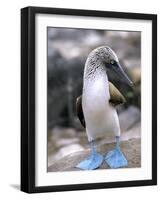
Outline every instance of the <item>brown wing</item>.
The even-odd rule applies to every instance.
[[[76,109],[77,115],[80,121],[84,128],[86,127],[85,122],[83,111],[82,106],[82,95],[80,95],[76,100]]]
[[[126,102],[126,101],[124,97],[116,87],[110,82],[109,81],[109,86],[110,98],[109,102],[113,105],[116,106],[120,104],[122,104]]]

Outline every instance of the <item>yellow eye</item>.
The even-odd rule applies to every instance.
[[[114,60],[112,60],[109,62],[113,65],[114,64]]]

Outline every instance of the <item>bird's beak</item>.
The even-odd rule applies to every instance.
[[[132,82],[124,71],[120,64],[118,63],[114,63],[116,64],[112,66],[112,69],[121,80],[122,81],[132,87],[133,87],[133,82]]]

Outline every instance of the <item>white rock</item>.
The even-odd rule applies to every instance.
[[[66,156],[76,152],[86,150],[79,144],[71,144],[71,145],[63,147],[55,154],[48,157],[48,166],[49,166],[55,162],[57,160],[61,159]]]
[[[64,138],[63,139],[59,139],[56,143],[57,148],[58,147],[65,146],[75,143],[78,143],[79,142],[79,138],[72,138],[68,139]]]

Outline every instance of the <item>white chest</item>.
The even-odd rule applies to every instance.
[[[90,135],[90,137],[95,138],[101,136],[99,135],[112,134],[117,134],[119,126],[117,113],[116,112],[115,108],[110,105],[109,102],[110,96],[107,76],[102,76],[90,82],[86,83],[85,87],[83,91],[83,96],[82,103],[84,115],[86,123],[87,131],[87,135]]]
[[[88,110],[88,112],[97,112],[95,113],[101,112],[105,109],[104,108],[108,106],[109,105],[107,105],[110,98],[108,85],[108,81],[107,78],[100,77],[87,83],[83,91],[83,105],[84,111]]]

